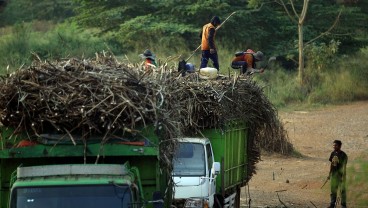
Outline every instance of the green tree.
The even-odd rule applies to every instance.
[[[76,9],[78,15],[75,19],[80,25],[90,27],[97,27],[101,29],[101,34],[110,35],[117,40],[128,50],[141,47],[150,42],[154,45],[168,46],[174,48],[180,48],[185,44],[195,46],[194,42],[198,40],[198,36],[200,28],[204,23],[208,22],[211,16],[221,12],[227,14],[231,7],[226,3],[217,3],[220,1],[192,1],[182,1],[179,3],[176,1],[152,1],[143,0],[127,1],[96,1],[78,0],[77,3],[81,6]]]
[[[295,5],[293,1],[293,0],[288,1],[290,5],[288,8],[283,0],[277,0],[283,7],[289,17],[293,22],[297,24],[298,28],[298,54],[299,52],[298,61],[299,67],[298,74],[299,82],[302,87],[304,84],[304,69],[305,66],[304,61],[304,51],[305,47],[304,36],[305,31],[304,30],[304,24],[307,16],[309,5],[309,0],[303,0],[302,8],[300,13],[298,13]],[[337,18],[333,24],[329,27],[327,31],[323,32],[322,32],[308,42],[307,44],[311,43],[321,37],[327,34],[332,30],[335,28],[336,24],[339,19],[341,12],[337,15]]]
[[[183,52],[183,50],[194,50],[200,43],[199,33],[203,25],[209,22],[212,16],[217,15],[223,20],[230,14],[235,11],[236,13],[217,33],[217,43],[232,50],[243,50],[249,48],[256,50],[261,50],[267,53],[271,53],[279,45],[288,44],[286,37],[291,35],[290,29],[285,25],[286,17],[278,15],[278,11],[273,10],[272,7],[261,4],[250,4],[253,2],[243,1],[196,0],[176,1],[166,0],[160,1],[146,0],[126,1],[123,3],[120,1],[97,1],[77,0],[79,6],[76,10],[77,16],[73,19],[84,27],[96,27],[101,29],[100,35],[107,36],[112,40],[118,41],[123,48],[127,51],[135,50],[145,48],[159,47],[168,49],[174,52]],[[278,39],[278,42],[271,42],[273,43],[264,40]],[[280,47],[283,51],[285,47]]]
[[[72,0],[12,0],[7,3],[3,10],[0,14],[0,26],[12,25],[16,23],[29,22],[35,20],[46,20],[61,21],[65,19],[74,15],[73,10],[74,5]]]

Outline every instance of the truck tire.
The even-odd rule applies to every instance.
[[[215,195],[214,198],[214,204],[213,208],[223,208],[223,197],[220,195]]]

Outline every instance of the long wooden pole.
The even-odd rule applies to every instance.
[[[216,29],[215,28],[216,32],[220,27],[224,25],[229,18],[237,12],[235,12],[231,13]],[[186,60],[186,62],[194,55],[201,46],[201,43],[193,52]]]

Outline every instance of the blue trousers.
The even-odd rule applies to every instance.
[[[241,73],[244,73],[242,74],[246,73],[247,69],[247,62],[243,61],[234,61],[233,63],[232,61],[231,67],[234,69],[241,69]]]
[[[211,54],[209,50],[203,50],[202,53],[201,63],[200,68],[204,68],[208,66],[207,65],[210,58],[211,59],[213,63],[214,69],[215,67],[218,71],[219,69],[218,55],[217,52],[216,52],[212,54]]]

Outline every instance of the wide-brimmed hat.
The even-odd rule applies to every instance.
[[[149,49],[146,49],[143,54],[138,55],[142,58],[147,58],[155,60],[156,57],[155,56]]]
[[[258,61],[262,61],[264,57],[264,55],[261,51],[257,51],[257,52],[253,54],[254,58],[258,60]]]

